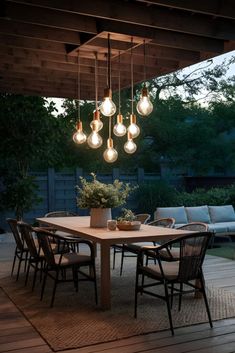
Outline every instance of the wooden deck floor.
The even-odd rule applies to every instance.
[[[235,353],[235,318],[214,322],[214,328],[210,329],[208,324],[203,324],[182,328],[175,329],[175,337],[172,337],[169,331],[166,331],[133,337],[113,342],[90,346],[89,347],[62,351],[59,353],[135,353],[139,352],[150,353],[181,353],[185,352],[202,353]],[[0,353],[47,353],[52,351],[42,338],[5,294],[1,289],[0,292]],[[217,257],[207,256],[204,267],[204,271],[207,282],[235,293],[235,261],[231,261]]]

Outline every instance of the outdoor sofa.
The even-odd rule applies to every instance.
[[[158,207],[154,213],[154,219],[165,218],[170,217],[175,219],[175,228],[179,227],[188,223],[195,222],[202,222],[208,224],[209,230],[214,232],[215,236],[229,236],[233,240],[235,240],[235,213],[234,209],[232,205],[216,206],[212,206],[202,205],[204,206],[186,207]]]

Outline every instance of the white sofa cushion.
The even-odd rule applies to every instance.
[[[210,215],[209,213],[208,206],[204,205],[206,206],[187,207],[185,207],[186,212],[188,220],[188,222],[196,222],[211,223]]]
[[[235,221],[235,213],[232,205],[226,205],[222,206],[208,206],[211,220],[212,223],[229,222]]]
[[[182,207],[161,207],[157,208],[155,214],[154,212],[154,217],[155,219],[168,218],[168,217],[173,218],[175,219],[175,223],[177,224],[179,223],[183,224],[188,223],[188,221],[185,209],[182,205]]]

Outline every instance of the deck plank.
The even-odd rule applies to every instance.
[[[184,327],[175,329],[175,335],[173,338],[169,330],[148,334],[136,336],[116,341],[103,343],[86,347],[75,349],[60,351],[60,353],[135,353],[139,352],[148,353],[223,353],[230,353],[235,352],[235,317],[214,322],[214,328],[210,329],[208,323]],[[14,304],[0,288],[0,353],[50,353],[53,352],[43,339],[20,312]],[[235,261],[225,259],[208,255],[205,260],[204,270],[206,281],[209,285],[228,290],[235,293]]]

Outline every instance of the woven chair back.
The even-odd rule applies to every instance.
[[[24,247],[23,241],[20,235],[17,224],[17,220],[15,219],[7,218],[6,220],[9,225],[14,237],[17,247],[20,251],[23,251]]]
[[[50,237],[51,236],[47,233],[39,230],[37,230],[36,233],[39,243],[40,246],[44,254],[46,262],[51,266],[55,266],[55,260],[53,250],[51,246]]]
[[[146,224],[151,217],[151,215],[149,214],[137,214],[136,217],[137,218],[134,220],[139,221],[142,223],[140,224]]]
[[[50,212],[44,215],[46,216],[43,217],[69,217],[76,216],[78,215],[72,212],[66,211],[52,211],[54,212]]]
[[[28,224],[23,222],[17,222],[22,238],[25,242],[29,251],[31,257],[33,258],[37,258],[38,256],[38,249],[36,246],[34,238],[32,233],[32,229],[31,225]]]
[[[208,225],[206,223],[198,222],[192,222],[190,223],[189,223],[177,228],[177,229],[188,230],[201,232],[205,232],[208,231]]]
[[[178,240],[180,247],[179,267],[178,280],[184,282],[186,282],[198,278],[201,270],[205,255],[209,240],[212,234],[208,232],[205,232],[186,236]],[[177,239],[175,242],[177,243]]]
[[[175,223],[175,219],[173,218],[160,218],[162,219],[158,219],[153,221],[149,223],[148,224],[148,225],[155,226],[159,226],[169,228],[173,228]]]

